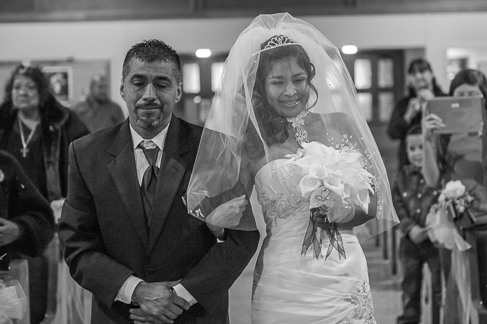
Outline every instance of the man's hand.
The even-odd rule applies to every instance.
[[[153,317],[151,317],[139,308],[134,308],[129,310],[131,314],[130,317],[134,322],[134,324],[145,324],[149,323],[154,324],[160,324],[173,323],[172,319],[171,322],[165,321],[161,321]]]
[[[179,282],[164,282],[152,283],[140,282],[135,289],[133,295],[132,299],[140,307],[140,311],[131,310],[131,319],[138,322],[153,323],[173,323],[176,318],[185,310],[189,309],[190,305],[186,300],[178,296],[171,288]],[[145,316],[141,316],[144,312]]]
[[[0,217],[0,246],[3,246],[11,243],[18,239],[20,232],[19,228],[17,224],[7,219],[3,218]]]
[[[427,233],[427,229],[417,225],[414,225],[410,230],[408,234],[411,240],[416,244],[418,244],[424,241],[428,237]]]

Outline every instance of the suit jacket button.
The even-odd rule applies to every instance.
[[[155,273],[156,272],[155,269],[151,268],[148,268],[147,271],[148,274],[151,275]]]

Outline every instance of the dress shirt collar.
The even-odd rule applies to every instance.
[[[162,152],[164,145],[168,129],[170,122],[161,132],[151,139],[157,146]],[[137,133],[129,122],[131,134],[132,136],[132,144],[134,151],[140,143],[141,142],[145,140],[149,140],[150,139],[145,139],[143,138]]]

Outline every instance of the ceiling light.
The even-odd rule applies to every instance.
[[[197,49],[195,52],[196,57],[201,58],[207,58],[211,56],[211,54],[212,54],[210,49]]]
[[[353,45],[344,45],[341,50],[343,54],[355,54],[359,51],[358,50],[357,46]]]

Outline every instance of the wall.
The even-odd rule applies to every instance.
[[[151,20],[95,22],[19,23],[0,23],[0,61],[9,60],[44,60],[72,58],[82,60],[110,60],[111,67],[112,98],[122,104],[118,91],[124,54],[133,43],[150,38],[159,38],[170,44],[181,53],[193,53],[196,48],[207,47],[218,53],[227,52],[243,29],[251,22],[252,18],[227,18],[222,19]],[[446,89],[447,84],[446,71],[447,62],[446,51],[448,47],[459,47],[486,46],[485,30],[487,30],[487,12],[483,13],[431,14],[344,16],[315,16],[302,18],[313,24],[338,46],[354,44],[363,49],[413,49],[424,48],[427,59],[431,61],[438,81]]]
[[[447,49],[447,55],[448,59],[456,59],[461,58],[459,59],[466,58],[467,60],[467,67],[469,68],[480,69],[483,73],[487,75],[487,44],[483,44],[483,46],[471,47],[452,47]]]

